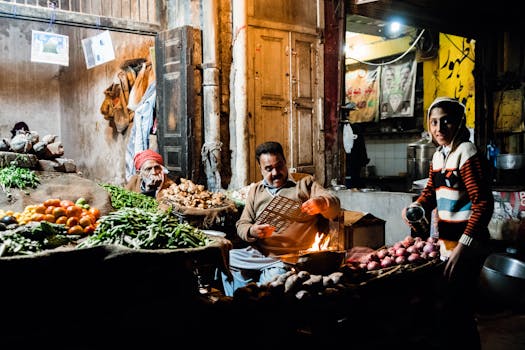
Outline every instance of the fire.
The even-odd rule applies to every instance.
[[[308,251],[316,251],[327,250],[330,240],[329,235],[323,233],[317,232],[316,235],[314,242],[311,247],[306,250]]]

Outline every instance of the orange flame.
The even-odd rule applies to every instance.
[[[327,250],[330,240],[329,235],[327,235],[323,233],[317,232],[316,235],[314,242],[310,248],[306,250],[309,251],[316,251]]]

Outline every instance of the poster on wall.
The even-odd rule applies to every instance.
[[[38,31],[32,30],[31,55],[31,61],[34,62],[57,64],[65,66],[68,66],[69,62],[69,37],[64,35],[57,34],[49,32]]]
[[[94,36],[82,39],[82,44],[86,65],[88,69],[107,62],[114,60],[115,58],[114,50],[111,39],[110,33],[107,29],[106,31]]]
[[[499,132],[521,132],[525,131],[525,128],[523,120],[523,93],[521,89],[511,90],[499,91],[494,94],[494,107],[495,130]]]
[[[380,115],[381,119],[396,117],[411,117],[414,115],[415,93],[415,87],[417,68],[417,64],[414,53],[407,55],[402,59],[393,63],[381,66],[380,77]]]
[[[345,103],[353,102],[358,109],[350,111],[349,116],[350,123],[378,121],[378,105],[379,97],[378,93],[379,85],[379,70],[378,66],[360,65],[353,65],[348,67],[345,76]]]
[[[438,96],[448,96],[456,98],[464,104],[466,108],[466,126],[473,129],[475,125],[475,79],[473,74],[475,66],[475,40],[443,33],[440,33],[439,46],[439,57],[437,76],[437,94],[428,98],[424,103],[429,105],[434,98]]]

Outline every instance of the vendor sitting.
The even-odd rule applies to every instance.
[[[157,197],[160,190],[167,188],[175,182],[167,176],[168,170],[164,167],[162,155],[150,149],[148,149],[137,153],[134,157],[134,164],[137,174],[131,176],[125,188],[129,190],[153,197]]]

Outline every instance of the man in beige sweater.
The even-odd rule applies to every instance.
[[[235,290],[251,282],[263,284],[271,280],[275,275],[285,273],[287,269],[286,265],[279,259],[279,255],[298,253],[311,247],[315,240],[317,233],[328,233],[328,220],[336,218],[340,211],[340,202],[338,198],[316,182],[312,176],[307,176],[295,181],[289,174],[282,146],[276,142],[266,142],[256,147],[256,157],[263,179],[255,184],[250,188],[242,214],[236,225],[237,233],[240,238],[247,243],[247,247],[230,250],[230,269],[234,279],[230,279],[223,275],[223,287],[226,295],[232,296]],[[300,220],[295,221],[280,229],[273,224],[259,220],[262,213],[275,196],[283,196],[287,201],[291,200],[300,204]]]

